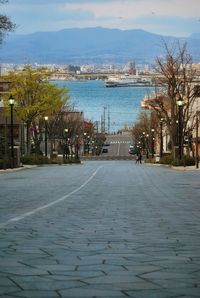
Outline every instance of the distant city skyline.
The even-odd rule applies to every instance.
[[[14,34],[23,34],[32,33],[40,31],[56,31],[68,28],[76,28],[97,27],[125,29],[143,29],[147,31],[163,35],[168,35],[181,37],[185,37],[195,33],[200,33],[200,0],[9,0],[9,3],[1,5],[1,12],[7,15],[17,24],[17,28]]]

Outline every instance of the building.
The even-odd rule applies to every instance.
[[[196,76],[193,80],[191,84],[190,96],[189,100],[193,100],[189,105],[189,120],[186,127],[183,129],[182,134],[184,133],[182,145],[184,154],[189,154],[196,157],[200,156],[200,78]],[[168,114],[170,116],[171,111],[170,108],[171,106],[168,97],[161,93],[155,93],[148,96],[144,97],[140,104],[142,108],[158,112],[158,115],[162,113],[160,102],[164,104],[166,109],[167,105],[169,107]],[[179,110],[183,109],[184,112],[184,105],[188,105],[188,99],[186,99],[184,103],[184,92],[182,95],[183,100],[182,105],[175,108],[177,117],[176,121],[177,129],[177,145],[173,148],[177,147],[177,153],[180,146],[180,140],[178,135],[180,134],[179,130],[178,125],[180,119],[179,116]],[[164,152],[168,152],[168,145],[170,141],[169,133],[166,125],[164,120],[162,126],[163,132],[163,146]],[[159,140],[160,136],[158,134],[157,139]]]

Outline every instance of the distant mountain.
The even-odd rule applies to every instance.
[[[194,34],[190,35],[190,38],[193,39],[200,39],[200,33],[192,33]]]
[[[55,32],[38,32],[26,35],[22,35],[10,34],[1,46],[0,51],[0,61],[14,63],[32,63],[36,62],[41,63],[73,64],[90,63],[125,63],[130,60],[133,60],[137,63],[149,63],[153,62],[156,56],[162,54],[162,43],[163,39],[166,41],[177,39],[173,37],[166,37],[141,30],[130,30],[108,29],[97,27],[98,28],[72,29],[66,29]],[[193,56],[194,60],[200,61],[200,39],[192,37],[180,40],[188,42],[188,50]]]

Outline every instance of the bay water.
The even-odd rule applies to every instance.
[[[138,114],[140,110],[140,104],[143,97],[153,91],[151,87],[122,87],[106,88],[104,85],[104,81],[100,80],[88,80],[86,81],[56,81],[55,83],[59,86],[64,86],[69,89],[69,94],[70,98],[69,103],[75,106],[76,110],[84,113],[84,118],[93,122],[98,122],[99,131],[100,131],[101,125],[105,117],[105,127],[106,131],[111,133],[116,132],[125,127],[132,127],[137,118]]]

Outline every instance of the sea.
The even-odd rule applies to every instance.
[[[116,133],[125,127],[129,128],[133,127],[134,123],[137,119],[138,115],[141,110],[140,105],[142,99],[147,95],[153,92],[153,88],[149,87],[123,87],[105,88],[103,80],[88,80],[84,81],[53,81],[59,86],[63,86],[69,89],[69,104],[75,107],[75,110],[83,112],[85,120],[88,120],[96,123],[100,132],[104,127],[105,123],[105,131],[109,133]]]

